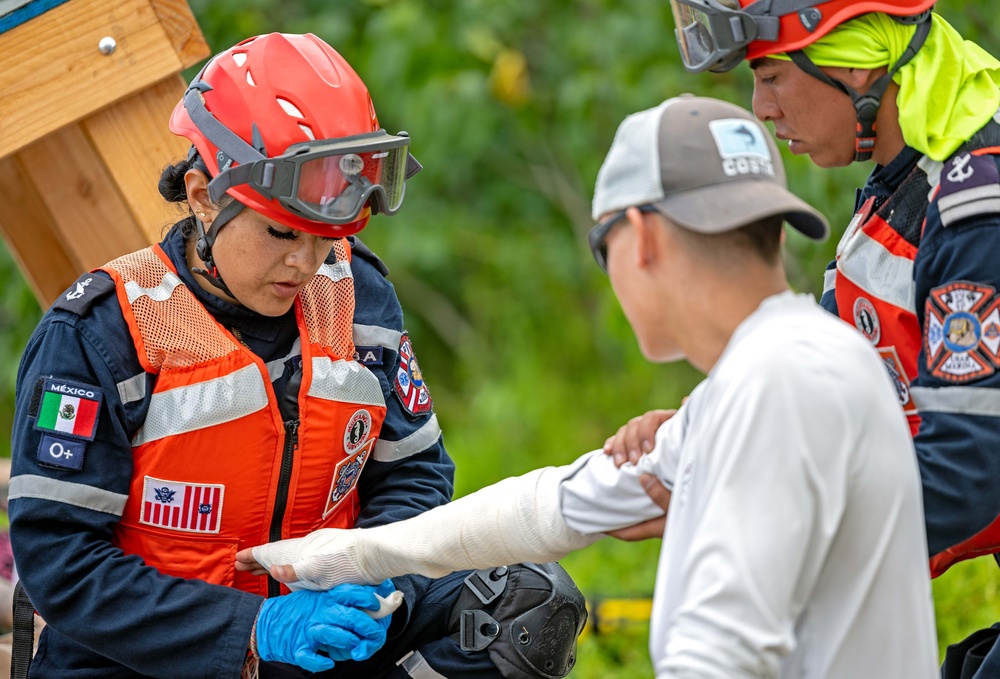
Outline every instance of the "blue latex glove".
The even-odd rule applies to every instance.
[[[392,613],[374,621],[381,625],[383,629],[382,639],[376,643],[372,641],[364,640],[360,641],[354,650],[357,655],[352,655],[351,659],[358,660],[363,660],[369,658],[382,647],[385,641],[387,632],[391,622]],[[386,597],[394,591],[395,587],[391,580],[387,579],[379,585],[374,587],[375,593],[382,597]],[[329,650],[326,651],[333,657]]]
[[[265,600],[258,614],[256,626],[256,641],[258,654],[262,660],[290,663],[312,672],[317,672],[331,669],[337,660],[365,660],[385,643],[387,624],[372,619],[363,609],[375,611],[380,607],[375,594],[377,587],[345,584],[326,591],[319,592],[304,590]]]

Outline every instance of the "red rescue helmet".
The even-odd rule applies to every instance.
[[[190,140],[212,178],[208,188],[213,202],[227,193],[240,204],[221,212],[207,233],[208,254],[219,228],[245,205],[283,225],[323,237],[344,237],[362,230],[373,211],[394,214],[402,204],[405,182],[420,166],[409,154],[409,137],[404,133],[392,136],[381,129],[366,85],[342,56],[317,36],[272,33],[247,39],[213,57],[191,83],[183,99],[175,107],[169,123],[171,131]]]
[[[712,71],[721,72],[734,68],[740,61],[754,59],[777,53],[797,51],[821,38],[838,25],[866,13],[880,12],[894,16],[907,23],[921,23],[936,0],[670,0],[676,27],[675,31],[685,67],[692,72]]]

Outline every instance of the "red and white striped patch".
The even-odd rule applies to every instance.
[[[203,485],[164,480],[146,476],[144,480],[144,499],[139,521],[143,524],[185,532],[206,533],[219,533],[221,524],[224,485]]]

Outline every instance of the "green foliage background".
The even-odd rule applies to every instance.
[[[687,365],[650,365],[644,361],[604,277],[592,261],[585,244],[591,189],[617,125],[626,115],[687,91],[749,105],[752,83],[746,66],[724,75],[688,75],[680,65],[666,0],[578,0],[569,4],[552,0],[192,0],[191,5],[214,52],[251,35],[272,31],[316,33],[343,53],[369,86],[382,125],[391,132],[405,128],[425,169],[409,186],[404,211],[392,218],[377,217],[362,236],[389,266],[458,471],[458,495],[542,465],[564,463],[597,446],[630,417],[651,408],[675,407],[701,377]],[[820,293],[823,269],[852,209],[854,188],[862,183],[870,165],[821,172],[805,158],[785,157],[792,189],[827,213],[836,231],[828,243],[817,246],[791,234],[787,246],[789,277],[797,290]],[[564,561],[592,602],[611,597],[648,597],[652,591],[659,541],[633,545],[604,541]],[[941,642],[951,642],[1000,618],[996,565],[981,559],[958,567],[935,583]],[[21,350],[40,313],[8,252],[0,249],[0,414],[0,423],[9,430],[14,375]],[[644,624],[628,623],[612,634],[587,633],[573,677],[651,677]],[[976,28],[989,26],[986,1],[942,0],[937,8],[967,36],[1000,55],[999,37]]]

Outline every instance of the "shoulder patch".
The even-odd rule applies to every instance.
[[[959,281],[932,289],[926,302],[924,336],[927,371],[933,376],[950,383],[961,384],[992,375],[1000,365],[1000,300],[991,286],[964,281]]]
[[[47,435],[42,435],[36,459],[42,466],[78,471],[82,469],[86,447],[86,442]]]
[[[383,346],[363,346],[359,345],[355,347],[358,358],[357,359],[360,363],[366,366],[380,366],[383,362]]]
[[[69,311],[80,316],[84,316],[95,301],[105,296],[114,290],[114,283],[107,275],[92,273],[85,273],[79,277],[73,285],[58,297],[51,307],[53,310],[60,309]]]
[[[55,378],[44,378],[37,416],[34,429],[43,432],[49,432],[73,439],[92,441],[95,436],[103,394],[99,387]]]
[[[959,153],[945,162],[941,171],[939,190],[936,197],[942,224],[947,227],[970,217],[987,214],[1000,215],[1000,172],[993,154]]]
[[[404,332],[401,336],[399,350],[399,361],[393,385],[393,389],[406,411],[413,415],[423,414],[431,411],[433,403],[413,351],[408,335]]]
[[[376,268],[381,273],[383,277],[388,277],[389,270],[382,260],[356,236],[349,236],[348,240],[351,245],[353,255],[359,256]]]

